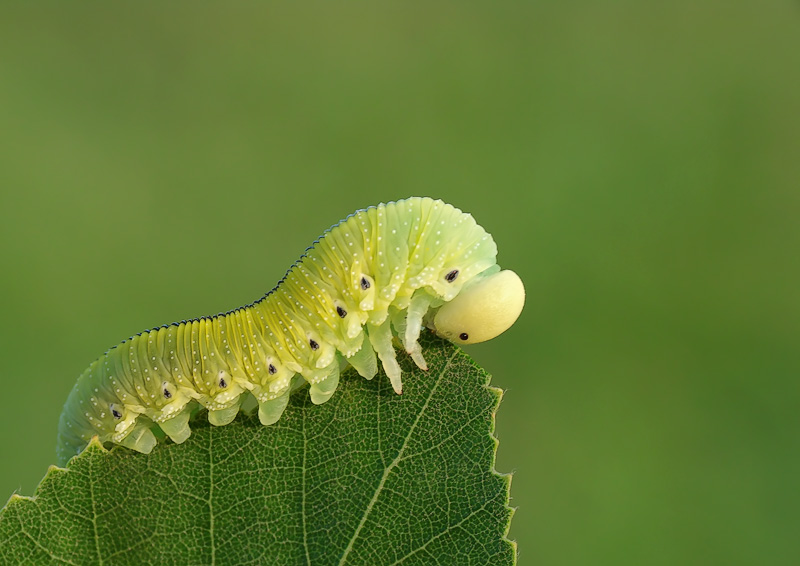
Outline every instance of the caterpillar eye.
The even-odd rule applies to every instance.
[[[460,334],[459,337],[462,341],[466,341],[469,339],[469,335],[466,333],[464,332]]]

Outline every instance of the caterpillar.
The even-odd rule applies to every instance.
[[[299,259],[272,290],[253,303],[222,314],[169,324],[138,334],[109,349],[80,375],[65,404],[59,423],[57,454],[60,466],[82,450],[94,435],[103,443],[118,444],[146,454],[158,443],[152,429],[156,425],[177,444],[190,437],[189,417],[198,406],[206,408],[211,425],[226,425],[234,419],[248,393],[256,398],[260,422],[267,426],[279,420],[292,391],[307,381],[313,404],[326,402],[337,388],[341,367],[348,363],[367,380],[377,375],[378,358],[396,393],[402,393],[402,378],[393,343],[397,340],[420,369],[428,369],[418,339],[424,326],[452,342],[466,344],[486,341],[509,329],[522,311],[525,293],[521,279],[511,270],[501,270],[496,263],[497,248],[491,236],[468,214],[437,199],[414,197],[358,210],[326,231]]]

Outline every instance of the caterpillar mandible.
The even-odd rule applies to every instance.
[[[288,271],[274,289],[254,303],[223,314],[165,325],[139,334],[108,350],[81,374],[68,397],[59,421],[57,454],[60,466],[83,449],[95,434],[102,443],[116,443],[146,454],[158,443],[151,429],[155,423],[177,444],[190,437],[189,418],[197,404],[206,408],[212,425],[226,425],[234,419],[247,392],[257,398],[259,419],[265,426],[276,422],[284,411],[292,390],[308,381],[312,401],[318,405],[328,400],[337,388],[341,366],[347,363],[368,380],[377,375],[379,358],[395,392],[402,393],[401,373],[392,340],[396,337],[419,368],[428,369],[418,339],[424,325],[454,343],[475,343],[490,339],[509,329],[522,311],[525,293],[521,279],[512,271],[500,269],[496,262],[497,247],[489,234],[469,214],[439,200],[415,197],[359,210],[326,231]]]

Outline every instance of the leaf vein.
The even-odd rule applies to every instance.
[[[408,445],[410,439],[413,435],[421,418],[425,414],[430,402],[447,372],[451,363],[459,351],[455,350],[448,359],[437,376],[433,386],[422,407],[411,426],[408,433],[405,438],[401,447],[394,459],[385,469],[380,481],[364,513],[339,562],[339,566],[343,566],[352,550],[356,541],[362,530],[377,500],[380,495],[389,476],[403,458],[405,450]]]
[[[397,560],[389,566],[396,566],[417,553],[425,550],[428,545],[453,530],[460,528],[462,524],[487,508],[492,502],[491,500],[485,502],[481,507],[473,511],[456,523],[449,526],[441,532],[430,539],[424,544]],[[466,533],[473,537],[472,533]],[[481,541],[475,541],[480,544]]]

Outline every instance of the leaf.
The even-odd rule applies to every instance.
[[[494,472],[496,441],[491,433],[501,392],[488,386],[488,375],[457,347],[429,336],[423,344],[430,369],[422,373],[402,354],[405,394],[396,396],[384,374],[369,382],[350,371],[343,373],[341,387],[326,405],[312,405],[304,388],[295,393],[283,417],[274,425],[265,428],[252,416],[240,415],[230,426],[214,427],[200,419],[193,423],[193,435],[182,445],[162,444],[148,456],[117,447],[108,451],[94,441],[64,469],[51,467],[32,498],[13,495],[0,514],[0,564],[167,564],[460,565],[510,565],[516,562],[515,545],[506,538],[512,512],[508,506],[510,478]]]

